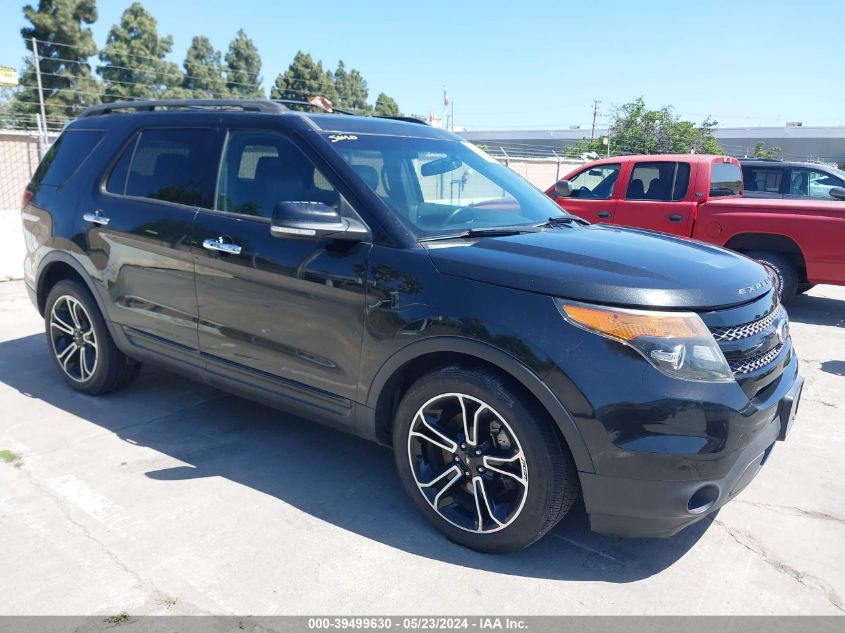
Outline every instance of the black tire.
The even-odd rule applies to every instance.
[[[815,287],[817,285],[815,284],[803,284],[797,288],[797,294],[799,295],[804,294]]]
[[[781,304],[787,305],[795,296],[798,286],[798,273],[788,257],[780,253],[768,251],[747,251],[746,255],[756,260],[762,265],[773,278],[773,282],[776,286],[776,291],[779,291]]]
[[[533,543],[554,527],[572,506],[581,488],[570,452],[553,428],[553,423],[535,404],[524,397],[501,376],[485,369],[451,366],[437,370],[418,379],[407,391],[399,404],[393,430],[394,457],[401,480],[410,498],[430,521],[451,540],[475,550],[496,553],[519,550]],[[462,423],[463,418],[477,420],[477,430],[473,431]],[[425,407],[428,414],[425,425],[418,414]],[[430,412],[432,408],[439,411],[435,419]]]
[[[78,391],[92,395],[104,394],[123,387],[136,378],[140,370],[140,363],[128,357],[116,347],[95,301],[87,288],[77,281],[64,280],[59,282],[51,289],[45,304],[45,327],[50,353],[59,372],[65,382]]]

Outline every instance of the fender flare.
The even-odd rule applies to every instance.
[[[516,380],[534,396],[552,417],[569,447],[578,471],[591,473],[595,472],[593,463],[585,441],[572,416],[567,409],[537,374],[513,356],[484,342],[458,336],[436,336],[412,343],[395,352],[381,367],[372,380],[367,394],[366,406],[374,411],[380,395],[389,378],[403,365],[422,355],[441,352],[457,353],[477,358],[499,367]]]
[[[109,318],[109,314],[101,295],[88,272],[80,261],[65,251],[53,250],[42,258],[39,263],[35,280],[36,298],[39,304],[46,301],[46,296],[43,296],[43,285],[46,272],[51,268],[53,264],[60,263],[66,264],[74,270],[82,280],[92,295],[107,327],[113,339],[118,340],[114,325]],[[43,309],[40,310],[43,317]]]

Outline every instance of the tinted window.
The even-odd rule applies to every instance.
[[[709,195],[712,197],[739,195],[742,191],[742,171],[740,167],[733,163],[713,163],[711,167],[711,186]]]
[[[589,168],[579,173],[569,180],[573,189],[571,197],[576,198],[603,199],[611,199],[614,185],[618,177],[621,166],[620,164],[609,164]]]
[[[336,207],[339,197],[337,192],[323,175],[305,155],[287,139],[276,133],[244,131],[230,132],[227,142],[218,185],[218,210],[270,218],[277,203],[284,201],[303,201],[320,202]]]
[[[113,168],[106,184],[106,190],[111,193],[123,195],[125,194],[127,179],[130,163],[138,140],[136,136],[130,144],[126,147],[121,156]]]
[[[626,199],[637,200],[665,201],[680,200],[685,196],[689,186],[690,167],[687,163],[665,162],[642,162],[636,164],[633,170],[626,194]]]
[[[678,163],[675,176],[675,183],[673,189],[673,200],[680,200],[685,197],[689,187],[690,175],[690,165],[687,163]]]
[[[791,173],[790,182],[789,193],[795,195],[800,195],[821,198],[829,198],[830,189],[834,187],[842,187],[845,183],[839,178],[823,171],[807,168],[793,168]]]
[[[101,131],[77,130],[66,130],[48,151],[35,173],[32,180],[33,184],[60,185],[64,183],[82,162],[87,158],[102,139],[105,134]]]
[[[194,206],[211,207],[213,175],[211,166],[208,161],[209,155],[211,131],[201,129],[161,129],[142,131],[134,150],[125,188],[125,195],[148,198]]]
[[[785,170],[783,168],[752,166],[746,166],[742,168],[745,190],[773,193],[780,193]]]

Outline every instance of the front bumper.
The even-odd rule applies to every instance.
[[[580,473],[583,494],[592,530],[603,534],[627,537],[669,537],[724,505],[750,483],[767,459],[777,441],[785,438],[794,420],[803,386],[803,378],[795,375],[791,383],[784,386],[786,392],[765,412],[769,420],[733,457],[733,464],[724,476],[675,481],[636,479],[587,473]]]

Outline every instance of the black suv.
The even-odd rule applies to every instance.
[[[49,349],[65,382],[81,392],[98,395],[126,385],[147,361],[393,447],[398,474],[412,501],[447,537],[478,550],[501,552],[528,546],[556,524],[581,494],[594,531],[625,536],[669,536],[719,507],[750,482],[793,420],[802,384],[785,313],[758,263],[723,249],[658,233],[586,223],[562,211],[551,199],[471,144],[445,131],[409,121],[296,111],[274,101],[165,101],[110,104],[91,108],[65,130],[44,159],[25,194],[26,284],[45,322]]]
[[[743,193],[744,197],[793,199],[802,200],[825,200],[829,201],[845,199],[845,172],[834,167],[812,163],[788,162],[775,159],[740,159],[743,173],[744,189]]]

